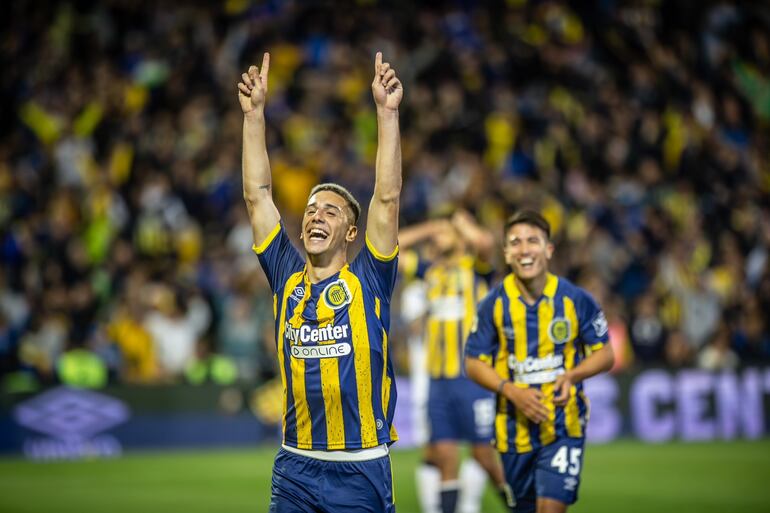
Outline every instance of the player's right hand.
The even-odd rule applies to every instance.
[[[250,66],[247,73],[242,73],[241,80],[238,84],[239,94],[238,93],[239,100],[243,113],[245,114],[264,107],[267,91],[269,66],[270,56],[266,51],[263,56],[262,64],[260,70],[255,66]]]
[[[389,110],[396,111],[403,97],[403,87],[394,70],[388,62],[382,62],[382,52],[377,52],[375,58],[375,72],[372,84],[372,90],[375,102],[378,107],[384,108]]]
[[[514,403],[515,407],[520,411],[531,421],[538,424],[547,420],[549,411],[543,402],[544,396],[540,390],[532,388],[520,388],[514,385],[504,386],[504,393],[509,400]]]

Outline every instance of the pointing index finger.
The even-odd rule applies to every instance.
[[[265,52],[263,56],[262,64],[260,70],[260,78],[266,80],[268,75],[270,60],[270,56],[269,52]]]
[[[375,58],[375,73],[378,74],[380,73],[380,69],[382,64],[382,52],[377,52]]]

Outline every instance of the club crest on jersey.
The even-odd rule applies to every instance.
[[[556,317],[550,322],[548,329],[548,337],[556,344],[563,344],[567,342],[571,335],[571,325],[570,321],[562,317]]]
[[[334,310],[336,310],[350,303],[352,298],[348,286],[344,280],[340,279],[326,286],[322,293],[323,300],[327,306]]]

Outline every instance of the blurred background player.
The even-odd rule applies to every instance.
[[[347,258],[348,245],[356,239],[361,207],[349,191],[337,184],[322,184],[312,188],[302,221],[301,234],[304,256],[292,245],[272,197],[271,171],[266,147],[264,107],[267,90],[270,55],[265,52],[261,69],[251,66],[238,85],[239,99],[243,112],[243,189],[255,242],[254,247],[274,295],[277,353],[283,389],[283,440],[273,468],[270,513],[298,513],[308,511],[352,511],[395,512],[388,446],[398,438],[392,423],[396,400],[395,381],[388,351],[389,308],[396,277],[399,199],[402,181],[398,107],[404,92],[394,70],[376,53],[372,91],[377,109],[378,140],[374,190],[366,221],[365,245],[349,265]]]
[[[426,242],[424,255],[409,250],[400,261],[399,270],[406,279],[415,277],[424,281],[428,304],[424,327],[425,361],[411,363],[427,370],[429,376],[427,397],[428,441],[424,454],[424,463],[416,470],[417,490],[425,513],[471,513],[480,511],[481,499],[488,474],[499,490],[504,488],[502,468],[491,444],[494,416],[494,396],[463,376],[462,362],[465,340],[471,328],[477,304],[486,293],[493,271],[490,262],[494,245],[494,237],[478,225],[468,212],[459,210],[449,219],[433,220],[401,229],[398,242],[403,250]],[[459,442],[471,443],[472,458],[460,465]]]
[[[469,377],[486,388],[497,392],[498,406],[495,424],[495,444],[502,457],[506,478],[512,489],[516,505],[513,509],[516,513],[561,513],[576,501],[582,465],[588,405],[582,386],[583,380],[611,368],[614,360],[612,348],[608,343],[608,325],[604,314],[590,295],[567,280],[547,272],[555,248],[550,239],[550,224],[535,211],[520,211],[507,220],[505,227],[504,254],[512,272],[484,298],[479,306],[477,322],[466,344],[466,368]]]

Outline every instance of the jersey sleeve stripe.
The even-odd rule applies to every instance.
[[[369,238],[367,233],[365,239],[366,245],[369,250],[376,259],[381,261],[386,262],[393,260],[397,255],[399,249],[397,244],[390,255],[385,255],[379,252],[374,246]]]
[[[264,240],[258,245],[256,244],[252,246],[253,251],[258,255],[264,253],[276,237],[280,231],[281,227],[280,220]]]

